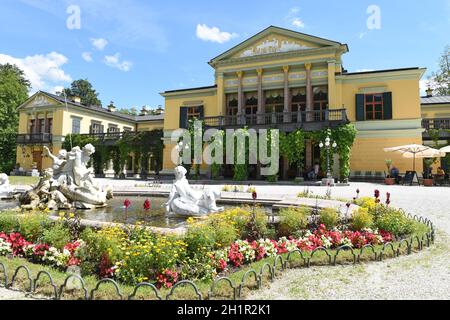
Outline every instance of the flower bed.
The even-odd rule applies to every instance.
[[[375,192],[375,198],[363,198],[355,197],[354,202],[362,207],[351,220],[343,219],[331,209],[315,212],[308,208],[287,208],[280,213],[280,224],[275,226],[267,223],[267,218],[262,210],[248,207],[232,209],[220,214],[214,215],[203,221],[190,220],[187,234],[181,237],[156,235],[139,225],[124,228],[112,227],[99,230],[86,229],[81,231],[76,217],[70,216],[53,223],[44,215],[35,214],[19,218],[12,215],[0,215],[0,256],[12,256],[25,258],[34,263],[47,265],[62,271],[71,266],[80,266],[83,275],[95,275],[99,278],[111,278],[121,283],[132,285],[144,282],[151,283],[160,289],[171,289],[178,281],[187,280],[210,282],[219,277],[231,275],[250,264],[261,262],[296,252],[302,252],[312,257],[316,250],[338,251],[362,249],[368,246],[383,248],[396,241],[399,250],[403,239],[409,239],[415,235],[422,237],[430,232],[430,227],[409,218],[401,211],[389,207],[390,194],[385,204],[381,204],[379,192]]]

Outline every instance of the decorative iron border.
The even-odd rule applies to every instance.
[[[242,298],[244,288],[256,287],[249,285],[249,279],[253,279],[258,289],[262,287],[264,281],[273,281],[278,273],[289,268],[298,268],[292,265],[293,256],[301,257],[303,267],[309,268],[316,252],[323,251],[327,254],[328,265],[336,266],[339,253],[345,250],[350,251],[353,256],[353,265],[358,264],[364,252],[369,251],[373,254],[373,261],[383,262],[388,251],[392,253],[393,257],[399,257],[406,248],[406,255],[412,254],[413,246],[421,252],[425,247],[430,247],[435,240],[435,229],[433,224],[429,219],[408,214],[407,217],[429,227],[430,231],[422,236],[416,236],[393,243],[385,243],[382,248],[377,250],[373,245],[367,245],[359,249],[355,249],[347,245],[332,250],[321,247],[317,248],[311,252],[305,252],[298,249],[287,254],[286,258],[280,255],[276,256],[272,264],[268,263],[263,264],[259,271],[252,269],[247,270],[237,285],[230,277],[222,277],[214,280],[205,298],[195,283],[188,280],[177,282],[163,299],[170,300],[180,286],[190,287],[199,300],[206,299],[210,300],[215,298],[226,299],[227,297],[215,293],[219,283],[226,283],[230,293],[229,300],[237,300]],[[10,281],[8,277],[8,270],[6,265],[0,262],[0,286],[11,290],[17,280],[18,275],[21,270],[25,270],[29,289],[26,293],[32,295],[36,293],[38,282],[43,275],[49,279],[49,284],[53,289],[53,293],[49,298],[60,301],[65,291],[69,280],[75,277],[80,283],[80,289],[83,293],[83,300],[95,300],[95,294],[103,284],[112,284],[118,299],[123,300],[134,300],[140,288],[147,287],[152,290],[154,299],[163,300],[155,286],[145,282],[137,284],[131,294],[127,296],[121,292],[119,284],[114,279],[103,279],[98,281],[94,289],[89,292],[83,279],[75,274],[68,275],[61,286],[57,287],[50,273],[46,271],[39,271],[34,279],[30,270],[25,265],[21,265],[16,268]]]

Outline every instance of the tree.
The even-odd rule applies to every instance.
[[[429,84],[437,95],[442,96],[450,95],[450,46],[447,46],[444,51],[440,59],[439,64],[439,71],[433,73],[429,80]]]
[[[14,168],[16,156],[16,136],[18,129],[19,116],[17,108],[28,99],[28,93],[31,86],[29,81],[26,78],[24,72],[15,65],[8,64],[0,65],[0,155],[0,172],[4,172],[8,173]]]
[[[138,114],[138,112],[136,108],[133,107],[129,109],[127,108],[122,108],[117,111],[118,112],[126,115],[137,116]]]
[[[81,79],[79,80],[73,81],[70,88],[65,88],[63,92],[58,93],[60,97],[64,97],[64,91],[68,98],[72,99],[75,97],[80,97],[81,101],[81,104],[88,106],[101,106],[102,102],[98,98],[99,93],[97,93],[90,82],[86,79]]]

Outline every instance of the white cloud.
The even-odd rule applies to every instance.
[[[108,44],[108,41],[106,39],[100,38],[91,38],[90,40],[92,45],[98,50],[101,51],[103,51]]]
[[[104,63],[108,66],[115,68],[116,68],[122,71],[127,72],[132,68],[133,64],[131,61],[121,61],[119,52],[114,55],[110,56],[105,56],[104,59]]]
[[[4,54],[0,54],[0,64],[11,63],[9,64],[14,64],[18,67],[23,70],[26,76],[30,82],[32,87],[32,91],[45,90],[49,90],[56,85],[62,82],[71,82],[72,80],[71,76],[65,73],[61,66],[65,65],[68,61],[68,58],[61,54],[56,52],[52,52],[45,55],[41,54],[19,58],[14,57]]]
[[[64,86],[56,86],[49,92],[55,94],[62,92],[64,90]]]
[[[304,28],[305,26],[304,22],[299,18],[295,18],[292,22],[292,25],[299,28]]]
[[[82,55],[83,60],[85,60],[87,62],[91,62],[93,61],[92,54],[91,52],[83,52]]]
[[[374,71],[374,69],[357,69],[356,72],[369,72]]]
[[[359,38],[360,39],[364,38],[367,34],[367,32],[360,32],[358,36]]]
[[[304,22],[298,15],[300,12],[300,8],[298,7],[294,7],[290,9],[285,19],[287,23],[297,28],[305,28],[305,24]]]
[[[234,33],[224,32],[219,29],[220,28],[214,27],[209,27],[205,24],[198,24],[196,30],[196,34],[198,38],[204,41],[208,41],[220,43],[221,44],[231,40],[232,39],[238,37],[238,34]]]

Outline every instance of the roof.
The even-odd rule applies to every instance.
[[[214,86],[208,86],[198,87],[182,89],[172,90],[166,91],[162,93],[166,94],[175,93],[179,92],[192,91],[200,90],[213,89],[217,88],[217,85],[212,85]]]
[[[450,104],[450,96],[433,96],[431,97],[421,97],[421,103],[422,105],[441,104]]]
[[[209,64],[212,65],[217,61],[231,54],[247,44],[255,40],[263,37],[271,32],[278,32],[284,34],[289,34],[293,36],[301,37],[308,41],[320,43],[324,45],[331,46],[346,46],[346,50],[348,51],[348,46],[345,44],[336,41],[323,38],[307,34],[292,30],[271,25],[265,29],[247,39],[228,50],[222,53],[214,58],[210,60]]]
[[[354,75],[367,74],[382,73],[391,72],[402,71],[415,70],[419,70],[419,67],[410,67],[408,68],[389,69],[377,70],[368,71],[356,72],[349,73],[347,72],[343,72],[342,75]]]
[[[107,109],[103,108],[100,106],[87,106],[73,101],[68,99],[67,100],[63,97],[43,91],[39,91],[37,94],[41,93],[64,104],[67,102],[68,105],[79,107],[84,109],[101,113],[118,118],[122,120],[126,120],[135,122],[137,121],[141,122],[142,121],[151,121],[164,120],[164,114],[158,115],[153,115],[139,116],[130,115],[119,112],[112,112]]]

